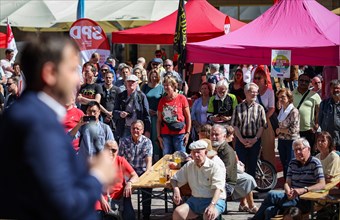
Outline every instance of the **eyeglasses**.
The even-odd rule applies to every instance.
[[[299,81],[300,83],[304,83],[309,84],[310,82],[310,80],[306,80],[300,79]]]
[[[254,77],[254,80],[261,80],[263,78],[261,77]]]
[[[294,152],[298,152],[299,150],[301,152],[306,148],[308,147],[303,147],[301,148],[296,148],[295,147]]]
[[[6,85],[7,87],[12,85],[14,83],[7,83]]]

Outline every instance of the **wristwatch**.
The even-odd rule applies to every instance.
[[[304,188],[308,193],[309,191],[309,190],[307,186],[305,186]]]

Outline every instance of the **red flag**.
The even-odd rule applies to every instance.
[[[12,60],[11,61],[12,63],[15,59],[16,55],[18,52],[16,45],[16,44],[12,30],[8,20],[7,21],[7,39],[6,37],[7,47],[9,49],[13,49],[14,51],[14,55]]]
[[[226,16],[225,20],[224,29],[225,34],[228,34],[230,31],[231,23],[230,25],[230,20],[229,16]]]

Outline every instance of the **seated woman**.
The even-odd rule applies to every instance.
[[[116,173],[115,182],[112,186],[110,186],[107,193],[102,195],[100,201],[96,202],[95,209],[98,210],[99,219],[109,219],[109,214],[114,208],[115,204],[119,204],[119,210],[121,210],[123,219],[136,219],[134,211],[131,200],[132,191],[132,183],[138,181],[138,175],[131,166],[126,160],[125,158],[117,155],[118,151],[118,145],[116,141],[111,140],[106,142],[105,149],[110,150],[111,154],[113,168],[112,171]],[[124,180],[127,178],[127,181]]]
[[[258,209],[254,202],[252,190],[254,190],[257,186],[255,179],[250,175],[248,173],[244,172],[244,164],[242,170],[242,162],[238,160],[236,152],[235,153],[236,157],[239,165],[238,164],[237,175],[237,181],[232,194],[232,199],[235,200],[240,199],[239,210],[239,211],[244,212],[248,212],[252,214],[256,213]],[[228,142],[232,142],[234,138],[234,128],[231,126],[227,126],[226,129],[227,130],[227,134],[226,141]]]
[[[323,131],[317,135],[316,144],[316,146],[320,153],[315,156],[321,161],[321,162],[323,169],[326,182],[327,183],[331,182],[340,178],[340,159],[339,155],[335,152],[335,148],[334,144],[333,139],[329,133],[325,131]]]

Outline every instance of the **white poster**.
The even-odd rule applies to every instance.
[[[291,50],[272,50],[271,65],[271,77],[288,78],[290,77],[291,56]]]

